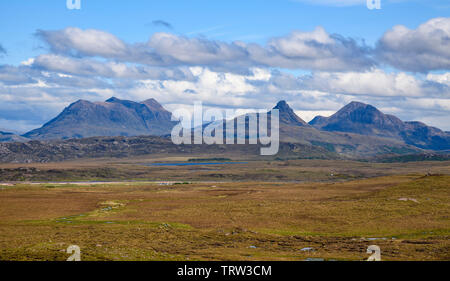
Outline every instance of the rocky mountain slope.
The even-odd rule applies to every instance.
[[[117,99],[113,97],[103,102],[92,102],[80,100],[72,104],[63,110],[63,112],[40,128],[29,132],[23,135],[23,137],[40,140],[80,138],[95,136],[114,136],[163,135],[168,134],[176,123],[171,121],[171,113],[166,110],[154,99],[150,99],[139,103],[131,101]]]
[[[112,98],[104,102],[91,102],[80,100],[70,105],[59,115],[41,128],[31,131],[22,137],[7,133],[1,134],[5,139],[9,138],[11,142],[0,144],[0,162],[44,162],[83,158],[108,157],[128,157],[146,154],[187,154],[192,153],[253,155],[258,156],[260,145],[174,145],[169,138],[172,129],[176,122],[171,122],[171,113],[167,111],[156,101],[152,99],[140,103]],[[273,109],[279,110],[280,124],[280,153],[274,157],[345,159],[366,159],[382,155],[393,156],[425,153],[423,149],[441,149],[449,151],[448,133],[419,122],[404,122],[394,116],[384,114],[372,106],[356,102],[352,102],[330,117],[317,117],[308,124],[294,113],[293,109],[284,101],[280,101]],[[255,118],[259,123],[259,114],[248,114],[232,120],[213,122],[192,130],[203,132],[207,126],[223,124],[225,128],[232,125],[236,128],[238,124],[248,126],[249,120]],[[258,136],[258,131],[247,130],[245,136],[247,140]],[[19,143],[30,139],[34,139],[25,143]],[[233,135],[237,138],[236,129]]]
[[[330,117],[316,116],[309,124],[320,130],[332,132],[346,132],[369,136],[374,136],[395,139],[420,148],[435,150],[445,150],[450,149],[450,134],[442,131],[440,129],[428,126],[420,122],[404,122],[398,118],[392,115],[384,114],[376,108],[370,105],[358,102],[351,102]]]
[[[331,152],[340,154],[346,157],[354,158],[371,156],[379,154],[397,154],[418,153],[422,151],[421,149],[405,143],[401,140],[379,136],[372,136],[353,133],[333,132],[320,130],[310,125],[296,115],[290,106],[285,101],[281,101],[272,109],[277,109],[279,113],[279,132],[280,142],[289,143],[295,143],[310,146],[318,146],[326,149]],[[195,129],[195,131],[203,130],[209,126],[209,130],[214,127],[223,124],[225,138],[225,129],[235,127],[234,136],[238,139],[236,128],[244,123],[247,129],[245,136],[247,138],[259,138],[258,130],[249,130],[248,127],[250,120],[255,120],[259,125],[259,114],[253,113],[240,117],[225,122],[219,121]],[[270,110],[268,118],[270,121]]]

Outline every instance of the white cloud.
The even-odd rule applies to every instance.
[[[338,73],[322,72],[314,73],[311,78],[304,80],[309,87],[323,91],[334,93],[356,95],[379,96],[395,96],[400,97],[413,96],[423,96],[430,93],[435,94],[450,94],[449,89],[443,92],[441,88],[435,90],[430,86],[426,85],[425,81],[417,79],[416,77],[403,72],[397,73],[387,73],[379,69],[375,69],[367,72],[354,72]]]
[[[69,56],[97,56],[126,63],[133,63],[164,67],[171,66],[206,66],[221,71],[240,73],[245,72],[252,67],[271,67],[320,71],[356,71],[367,70],[377,65],[381,61],[402,70],[421,72],[450,69],[450,18],[434,18],[422,24],[416,29],[410,29],[401,25],[395,26],[386,32],[378,42],[376,48],[367,47],[364,43],[336,34],[330,34],[320,26],[311,31],[296,30],[285,36],[271,38],[266,45],[236,41],[231,43],[198,37],[191,37],[161,32],[153,34],[147,42],[128,44],[111,34],[100,30],[88,29],[84,30],[74,27],[53,31],[38,31],[37,35],[49,45],[52,52]],[[353,1],[345,1],[344,4],[357,3]]]
[[[146,43],[127,44],[113,35],[103,31],[90,29],[86,30],[71,27],[62,30],[54,31],[38,31],[37,35],[48,44],[53,52],[60,54],[82,56],[112,58],[118,61],[144,64],[152,66],[203,66],[235,72],[244,72],[253,67],[280,67],[285,68],[341,71],[366,69],[376,64],[368,55],[369,49],[354,40],[337,35],[329,35],[321,26],[310,32],[296,31],[284,37],[273,38],[267,45],[248,44],[238,41],[230,43],[200,38],[193,38],[162,32],[153,34]]]
[[[352,100],[357,100],[377,106],[406,120],[427,120],[432,125],[449,130],[450,123],[442,121],[450,118],[450,72],[416,75],[406,72],[387,72],[379,68],[373,60],[370,48],[351,39],[328,33],[320,26],[312,31],[294,31],[286,36],[273,38],[265,45],[236,42],[230,43],[157,32],[146,43],[128,44],[113,35],[99,30],[71,28],[58,31],[39,31],[38,35],[49,43],[52,52],[28,59],[18,66],[0,65],[0,119],[24,122],[31,124],[42,123],[53,117],[69,104],[80,98],[96,101],[104,100],[111,96],[138,101],[154,97],[172,111],[179,105],[190,106],[194,100],[203,101],[206,107],[217,106],[224,108],[272,108],[277,101],[284,99],[307,121],[317,115],[329,115]],[[391,63],[401,68],[409,69],[413,66],[424,70],[444,67],[450,51],[444,48],[448,19],[434,19],[413,30],[397,26],[386,33],[377,49],[377,54],[392,55]],[[416,62],[402,53],[405,43],[412,58],[422,51],[432,58],[428,61],[419,55]],[[296,76],[283,70],[287,68],[313,70],[308,74]]]
[[[76,58],[54,54],[45,54],[37,57],[33,62],[33,66],[44,69],[48,71],[60,72],[68,74],[76,75],[112,78],[148,79],[158,79],[163,80],[167,79],[188,80],[192,78],[192,75],[187,68],[161,68],[126,64],[113,61],[107,61],[105,62],[97,60],[84,58]]]
[[[75,51],[84,55],[94,56],[98,55],[106,57],[120,57],[126,55],[127,49],[127,45],[115,36],[109,33],[100,30],[90,29],[83,30],[75,27],[69,27],[62,30],[52,31],[47,31],[41,30],[37,31],[37,36],[46,41],[55,52],[62,52],[69,53]]]
[[[450,88],[450,72],[446,72],[448,73],[438,74],[428,74],[426,79],[430,81],[431,81],[449,86]]]
[[[306,122],[307,122],[311,121],[314,117],[319,116],[321,116],[328,117],[332,115],[337,111],[309,111],[303,110],[301,111],[295,111],[296,114]]]
[[[275,71],[270,73],[265,69],[255,68],[252,75],[245,75],[216,72],[204,67],[192,67],[188,69],[195,78],[190,80],[170,80],[148,79],[134,81],[126,87],[117,88],[113,86],[101,87],[94,81],[76,80],[93,78],[50,72],[40,77],[45,83],[46,88],[36,84],[8,85],[0,83],[0,98],[2,102],[0,110],[0,118],[7,119],[13,115],[15,120],[29,120],[30,124],[47,121],[61,111],[64,107],[78,99],[85,99],[93,101],[101,101],[113,96],[137,101],[153,98],[159,101],[169,110],[173,110],[180,106],[191,107],[194,101],[202,101],[206,107],[270,109],[280,100],[285,99],[300,116],[307,121],[318,115],[330,115],[352,100],[358,100],[382,108],[387,113],[393,113],[405,120],[423,120],[426,116],[431,122],[434,115],[437,119],[429,124],[449,130],[448,124],[442,123],[442,116],[450,117],[450,94],[439,90],[446,86],[438,83],[438,78],[431,76],[440,87],[430,89],[426,79],[420,79],[404,73],[385,73],[379,69],[364,73],[330,73],[320,72],[298,77]]]
[[[134,88],[129,91],[130,94],[139,99],[144,99],[151,96],[163,102],[174,102],[178,103],[191,104],[195,101],[201,101],[206,104],[228,106],[236,107],[244,104],[249,99],[245,97],[258,89],[247,82],[247,77],[256,78],[253,76],[246,76],[229,73],[217,73],[205,68],[194,67],[190,69],[196,76],[195,81],[181,81],[169,80],[165,81],[151,80],[144,80]],[[261,75],[259,71],[255,70],[256,75]],[[195,93],[186,93],[187,89]],[[265,79],[263,75],[261,79]]]
[[[247,49],[253,61],[269,66],[294,69],[304,69],[321,70],[338,71],[359,70],[368,69],[376,64],[369,56],[369,49],[352,39],[343,37],[338,35],[332,35],[326,32],[324,28],[318,27],[310,32],[294,31],[287,36],[275,38],[271,39],[265,49],[258,45],[253,44],[247,45]]]
[[[434,18],[422,24],[416,29],[412,30],[402,25],[395,26],[390,30],[385,33],[378,43],[377,52],[380,59],[397,68],[409,71],[424,72],[432,70],[446,70],[450,69],[450,18]]]
[[[200,38],[190,38],[167,33],[155,33],[146,45],[157,54],[161,56],[171,57],[173,60],[193,65],[200,64],[214,64],[221,61],[231,61],[241,59],[246,59],[246,51],[237,44],[229,44],[218,41],[212,41]]]
[[[21,62],[21,65],[28,66],[29,66],[33,64],[35,59],[34,58],[30,58],[26,60]]]

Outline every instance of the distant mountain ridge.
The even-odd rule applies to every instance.
[[[384,114],[376,108],[370,105],[359,102],[352,102],[345,106],[337,112],[329,117],[318,116],[308,123],[320,130],[335,132],[343,132],[354,133],[362,135],[383,137],[401,140],[408,144],[424,149],[439,150],[445,150],[450,149],[450,135],[437,128],[428,126],[423,123],[415,121],[411,122],[404,122],[398,118],[392,115]]]
[[[381,154],[397,154],[416,153],[421,150],[400,140],[374,135],[364,135],[351,132],[332,132],[319,129],[305,122],[299,117],[294,112],[285,101],[281,101],[272,109],[278,109],[280,117],[280,142],[298,143],[323,147],[329,151],[350,157],[367,156]]]
[[[407,144],[400,140],[375,136],[363,135],[352,133],[334,132],[322,131],[310,125],[295,114],[292,108],[284,101],[280,101],[272,110],[268,111],[268,124],[271,118],[273,110],[278,110],[279,116],[279,139],[281,143],[293,143],[308,146],[321,147],[332,153],[336,153],[347,157],[354,158],[372,156],[380,154],[394,154],[419,153],[423,150]],[[245,126],[246,129],[245,138],[257,141],[259,134],[258,126],[260,113],[249,113],[227,121],[219,120],[194,129],[197,134],[201,134],[206,129],[212,132],[215,127],[219,129],[223,128],[225,140],[225,131],[234,127],[234,138],[242,140],[242,135],[237,134],[236,128]],[[250,120],[256,120],[256,128],[249,128]],[[271,135],[270,128],[267,132]]]
[[[272,109],[279,109],[280,129],[280,143],[293,143],[308,147],[319,147],[333,153],[351,158],[366,157],[385,154],[396,155],[422,153],[422,149],[441,150],[450,150],[450,143],[449,134],[438,129],[419,122],[404,122],[392,115],[384,114],[373,106],[358,102],[351,102],[333,115],[329,117],[318,116],[308,123],[301,119],[285,101],[280,101]],[[103,102],[91,102],[84,100],[80,100],[71,104],[56,117],[40,128],[29,132],[23,135],[20,140],[11,141],[43,140],[55,140],[92,137],[139,136],[170,136],[173,127],[177,122],[171,121],[172,114],[166,110],[155,99],[149,99],[142,102],[123,100],[113,97]],[[211,122],[219,124],[223,123],[226,127],[234,123],[244,122],[248,127],[249,117],[255,115],[259,121],[259,114],[247,114],[245,118],[236,118],[232,120]],[[258,132],[248,130],[245,137],[252,138],[258,136]],[[204,130],[210,123],[192,130]]]
[[[158,136],[168,134],[176,123],[171,120],[171,113],[163,108],[156,100],[152,99],[146,100],[140,103],[116,98],[112,97],[104,102],[91,102],[84,100],[80,100],[70,105],[66,108],[56,117],[41,127],[22,135],[28,138],[41,140],[56,139],[82,138],[96,136],[127,136],[150,135]]]

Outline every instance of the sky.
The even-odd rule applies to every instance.
[[[71,103],[79,99],[102,101],[112,96],[137,101],[154,98],[169,110],[192,106],[195,101],[202,101],[206,107],[246,109],[270,109],[280,100],[286,100],[301,118],[308,121],[317,115],[329,116],[351,101],[359,101],[374,105],[385,113],[393,114],[406,121],[417,120],[450,132],[450,0],[381,0],[381,9],[369,9],[365,0],[294,0],[198,1],[126,1],[80,0],[81,9],[68,9],[66,0],[0,0],[0,130],[23,132],[39,127],[53,118]]]

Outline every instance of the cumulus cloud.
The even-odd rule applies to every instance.
[[[399,25],[386,32],[379,41],[376,50],[378,56],[381,60],[397,68],[408,71],[421,72],[425,72],[433,70],[446,70],[450,69],[450,18],[434,18],[422,24],[416,29],[409,29],[405,26]]]
[[[145,79],[155,79],[164,80],[168,79],[185,80],[193,79],[193,77],[188,68],[161,68],[149,67],[138,65],[129,65],[112,61],[104,62],[92,59],[84,58],[76,58],[53,54],[45,54],[37,57],[33,62],[33,66],[40,69],[75,75],[90,76],[97,76],[109,78]]]
[[[427,75],[427,79],[428,81],[432,81],[437,83],[446,85],[450,87],[450,74],[448,71],[447,73],[439,74],[429,74]]]
[[[46,42],[54,53],[64,53],[89,56],[100,56],[112,58],[125,56],[127,52],[127,44],[126,44],[115,36],[109,33],[100,30],[90,29],[83,30],[75,27],[69,27],[62,30],[49,31],[39,30],[36,32],[36,36]]]
[[[154,56],[158,56],[168,63],[178,65],[182,64],[191,65],[220,65],[232,63],[239,64],[240,61],[248,61],[248,55],[245,49],[237,43],[228,43],[217,41],[209,40],[202,38],[190,38],[167,33],[155,33],[149,40],[146,45],[147,48],[153,52]]]
[[[223,108],[272,108],[277,101],[284,99],[305,119],[311,119],[315,114],[328,115],[353,100],[359,100],[386,109],[386,113],[393,113],[406,120],[428,120],[432,116],[437,116],[436,121],[427,123],[449,130],[448,124],[439,121],[450,112],[450,95],[449,86],[441,83],[446,75],[419,78],[403,73],[385,73],[379,69],[363,73],[317,72],[310,75],[297,76],[279,71],[271,71],[265,68],[252,68],[252,74],[246,75],[230,73],[216,72],[204,67],[190,67],[189,70],[195,79],[188,80],[130,79],[113,78],[110,83],[102,79],[98,79],[93,76],[79,76],[65,73],[40,70],[35,66],[27,67],[21,66],[20,71],[9,68],[9,72],[21,72],[35,75],[35,82],[26,84],[6,84],[0,82],[1,118],[14,117],[11,124],[18,120],[29,120],[30,124],[35,124],[37,119],[43,123],[53,117],[69,104],[78,99],[85,99],[93,101],[100,101],[112,96],[139,101],[153,97],[162,103],[167,109],[173,110],[179,107],[192,105],[193,99],[203,101],[206,106],[215,106]]]
[[[77,57],[101,57],[122,62],[129,62],[162,67],[185,66],[206,66],[221,71],[228,71],[244,73],[251,67],[269,67],[323,71],[362,71],[378,66],[380,61],[405,71],[424,72],[450,69],[450,18],[435,18],[424,23],[416,29],[410,29],[401,25],[394,27],[383,35],[374,48],[367,46],[363,42],[337,34],[329,34],[323,27],[318,27],[311,31],[294,31],[285,36],[272,38],[265,44],[245,43],[238,41],[226,42],[198,37],[190,37],[163,32],[154,33],[147,42],[129,44],[105,31],[90,29],[85,30],[73,27],[51,31],[37,30],[36,35],[48,44],[53,53]]]
[[[59,73],[46,73],[40,81],[48,87],[55,88],[67,87],[83,89],[90,89],[94,88],[103,89],[112,88],[113,85],[104,80],[93,77],[82,77],[78,76],[66,75]]]
[[[421,96],[427,94],[425,82],[417,79],[413,76],[402,72],[398,73],[387,73],[379,69],[365,72],[351,72],[341,73],[319,72],[305,78],[304,82],[309,88],[329,92],[341,94],[377,96]]]
[[[328,34],[322,27],[317,27],[314,31],[308,32],[295,31],[284,37],[280,37],[271,39],[266,47],[262,47],[255,44],[249,45],[247,49],[254,61],[267,66],[295,69],[306,69],[336,71],[344,71],[368,69],[375,65],[375,61],[370,58],[370,49],[363,44],[357,42],[353,39],[344,37],[336,34],[332,35]]]
[[[39,73],[31,70],[31,69],[23,67],[17,67],[9,65],[0,65],[0,83],[8,85],[19,85],[24,84],[35,83],[38,81],[34,78],[40,75]]]
[[[60,31],[38,31],[37,36],[44,40],[54,53],[76,56],[99,56],[125,62],[141,63],[153,66],[207,66],[235,72],[236,68],[247,68],[260,66],[299,69],[325,70],[334,71],[359,70],[372,67],[375,63],[370,57],[370,49],[350,38],[346,38],[336,34],[330,35],[323,28],[319,27],[310,32],[295,31],[284,37],[274,38],[266,45],[248,44],[238,41],[230,43],[202,38],[194,38],[161,32],[153,34],[146,43],[127,44],[112,34],[97,30],[90,29],[86,30],[70,27]]]
[[[42,88],[59,87],[63,85],[69,85],[82,88],[91,87],[97,87],[106,88],[111,86],[101,79],[93,77],[84,77],[68,75],[63,75],[65,74],[49,71],[42,71],[28,65],[15,66],[7,65],[0,65],[0,85],[2,84],[17,88]],[[52,83],[52,87],[48,85]]]
[[[450,128],[447,122],[442,122],[441,116],[449,116],[450,88],[444,85],[435,88],[434,81],[430,81],[426,78],[419,78],[403,73],[385,73],[381,70],[377,69],[364,74],[358,73],[327,73],[321,72],[310,75],[296,76],[276,71],[268,72],[262,69],[253,69],[253,75],[246,76],[233,74],[225,75],[201,68],[192,72],[199,78],[192,82],[174,81],[148,81],[130,90],[128,94],[138,100],[151,96],[161,101],[170,109],[174,109],[181,105],[192,105],[192,99],[201,100],[207,105],[225,108],[229,107],[242,108],[271,108],[278,101],[285,98],[299,115],[309,120],[317,114],[324,115],[330,115],[351,101],[357,100],[371,104],[382,109],[387,113],[397,115],[405,120],[427,120],[428,124],[446,129]],[[389,87],[395,87],[398,92],[394,94],[395,90],[386,92]],[[381,79],[380,85],[376,85],[377,79]],[[437,116],[434,122],[430,116]],[[327,79],[332,79],[328,84]],[[194,98],[191,92],[195,92]]]
[[[419,120],[450,131],[448,120],[450,109],[450,73],[445,71],[423,74],[413,74],[401,71],[386,72],[376,59],[405,70],[418,69],[425,71],[433,69],[446,69],[448,53],[445,36],[447,19],[434,19],[413,30],[397,26],[386,33],[374,50],[361,42],[335,34],[330,34],[320,27],[310,31],[294,31],[287,35],[270,39],[264,44],[218,41],[159,32],[154,34],[145,42],[129,44],[109,33],[100,30],[71,28],[53,31],[38,31],[36,35],[48,44],[50,52],[24,61],[18,66],[0,65],[0,120],[11,120],[10,126],[30,126],[44,123],[61,111],[64,107],[78,99],[101,101],[113,96],[138,101],[153,97],[170,109],[191,105],[193,99],[203,101],[206,106],[242,108],[272,108],[277,101],[284,99],[305,119],[310,119],[316,114],[329,115],[354,99],[372,104],[405,120]],[[285,69],[311,70],[306,74],[295,76]],[[410,48],[404,55],[400,51],[406,46]],[[428,38],[433,42],[421,42]]]

